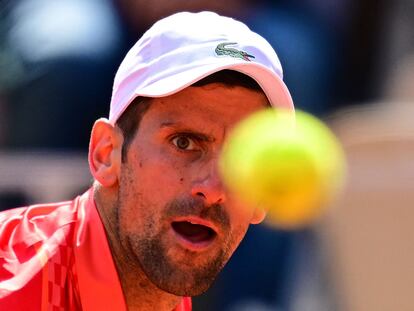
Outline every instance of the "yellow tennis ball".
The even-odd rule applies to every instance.
[[[267,109],[256,113],[239,123],[231,132],[223,148],[219,163],[219,168],[225,184],[233,194],[254,207],[261,207],[267,209],[267,222],[285,229],[294,229],[309,224],[317,218],[340,190],[344,180],[345,168],[345,157],[340,144],[332,132],[322,121],[307,113],[298,110],[295,115],[290,111],[283,109]]]

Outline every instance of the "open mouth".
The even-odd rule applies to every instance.
[[[171,225],[174,231],[181,237],[185,240],[191,243],[196,244],[205,244],[212,241],[217,235],[215,231],[209,227],[199,224],[195,224],[188,221],[174,221]]]

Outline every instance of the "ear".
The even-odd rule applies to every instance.
[[[255,208],[253,216],[250,222],[252,224],[258,224],[262,222],[265,218],[266,216],[266,212],[264,208],[258,207],[256,208]]]
[[[88,157],[90,170],[95,180],[105,187],[110,187],[116,185],[120,174],[121,160],[121,156],[123,140],[123,136],[120,130],[112,125],[107,119],[101,118],[96,121],[92,129],[89,147],[89,155]]]

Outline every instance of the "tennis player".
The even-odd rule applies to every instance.
[[[132,48],[123,60],[115,77],[109,117],[96,120],[91,133],[88,164],[95,181],[88,191],[71,201],[52,204],[42,204],[9,210],[0,214],[0,310],[191,310],[191,297],[205,292],[242,240],[250,224],[260,223],[266,217],[263,209],[247,207],[223,186],[216,166],[226,135],[237,122],[258,110],[270,105],[293,110],[291,97],[282,79],[282,67],[275,52],[266,40],[238,21],[209,12],[194,13],[182,12],[156,22]]]

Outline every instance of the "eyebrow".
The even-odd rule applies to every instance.
[[[161,123],[160,128],[169,128],[174,129],[182,133],[188,134],[193,136],[202,141],[209,142],[214,142],[216,139],[210,135],[203,133],[200,132],[191,128],[189,128],[178,123],[170,122],[169,121]]]

